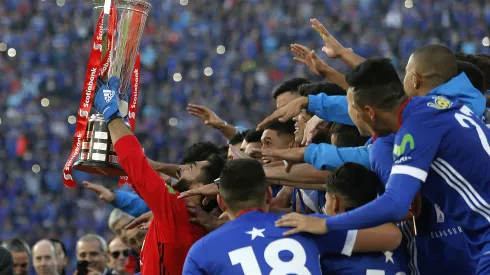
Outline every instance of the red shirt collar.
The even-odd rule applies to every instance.
[[[407,98],[401,105],[399,110],[398,113],[398,124],[399,128],[401,127],[403,120],[402,122],[402,117],[403,111],[408,103],[410,102],[410,98]]]
[[[238,212],[235,218],[235,219],[244,214],[249,212],[256,211],[265,212],[260,208],[249,208],[251,209],[246,209]]]

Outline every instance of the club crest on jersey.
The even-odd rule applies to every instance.
[[[427,103],[427,106],[430,107],[442,110],[442,109],[446,109],[452,106],[453,102],[446,98],[442,96],[433,96],[435,97],[431,97],[435,100],[432,102]]]
[[[408,133],[404,135],[400,144],[400,145],[395,144],[394,147],[393,152],[394,156],[399,157],[405,153],[407,145],[409,146],[410,150],[413,150],[415,147],[415,145],[413,137],[411,134]]]

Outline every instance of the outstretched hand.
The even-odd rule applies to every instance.
[[[326,234],[328,232],[326,224],[326,219],[294,213],[288,213],[290,214],[283,215],[280,219],[275,222],[275,227],[288,227],[293,228],[283,233],[284,236],[287,236],[302,232],[305,232],[318,235]]]
[[[202,105],[188,104],[187,110],[190,114],[203,120],[205,124],[219,130],[223,129],[226,125],[226,122],[223,120],[218,116],[210,109]]]
[[[332,58],[336,58],[340,57],[343,53],[344,51],[348,50],[339,43],[328,31],[323,24],[319,22],[316,18],[312,18],[314,19],[310,19],[311,26],[321,37],[325,44],[325,45],[322,49],[322,51],[326,53],[328,57]]]
[[[295,61],[304,64],[309,67],[310,70],[317,75],[325,77],[328,71],[332,69],[332,68],[322,61],[317,55],[314,50],[311,50],[305,46],[298,44],[291,44],[291,51],[295,57],[292,59]]]
[[[308,106],[308,102],[309,102],[307,97],[300,97],[293,100],[284,106],[278,109],[271,114],[267,117],[257,126],[257,130],[264,129],[270,124],[277,120],[281,122],[286,122],[292,119],[300,113],[302,109],[304,109]]]
[[[210,200],[215,199],[219,192],[218,186],[215,184],[211,183],[211,184],[204,185],[197,188],[180,193],[181,194],[177,197],[180,199],[187,198],[187,197],[200,195],[201,196],[205,196],[205,197],[202,202],[203,206],[208,204]]]
[[[304,134],[303,139],[301,144],[305,146],[307,146],[312,143],[313,138],[317,135],[320,130],[320,126],[324,124],[324,120],[315,115],[306,123],[306,127],[304,131]]]
[[[126,226],[125,229],[128,230],[136,228],[148,229],[149,226],[154,216],[152,212],[150,211],[148,212],[143,214],[135,219]]]
[[[102,201],[109,203],[113,202],[116,198],[115,194],[113,192],[106,188],[101,185],[90,183],[92,182],[87,181],[83,181],[83,185],[88,189],[96,193]]]
[[[189,219],[190,222],[199,224],[203,226],[208,232],[212,231],[218,227],[218,217],[213,216],[203,210],[200,206],[188,201],[187,202],[187,209],[188,211],[193,217]]]
[[[302,162],[304,158],[304,154],[306,149],[305,147],[301,147],[297,148],[283,149],[275,150],[255,148],[251,150],[256,153],[260,154],[261,158],[265,157],[282,159],[285,163],[284,162],[286,172],[289,173],[293,165]]]

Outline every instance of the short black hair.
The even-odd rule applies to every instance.
[[[66,257],[68,257],[67,251],[65,246],[64,243],[60,240],[56,238],[50,238],[49,240],[54,244],[60,244],[60,245],[65,256]]]
[[[354,96],[354,101],[361,107],[368,105],[374,106],[386,110],[391,110],[395,105],[399,101],[407,98],[403,85],[390,59],[388,58],[370,58],[358,65],[350,72],[346,76],[346,80],[349,86],[353,88]]]
[[[200,183],[207,184],[213,183],[215,179],[219,178],[221,172],[223,168],[226,161],[223,157],[220,156],[220,154],[212,154],[206,159],[210,164],[203,167],[201,173],[199,177]]]
[[[286,81],[275,89],[273,94],[273,98],[276,99],[280,95],[287,92],[298,92],[298,88],[303,84],[306,84],[311,82],[307,79],[303,78],[293,78]]]
[[[196,162],[206,160],[210,155],[215,154],[219,154],[220,152],[219,147],[213,143],[211,142],[205,141],[207,142],[199,142],[195,143],[186,149],[182,158],[180,164],[184,164]]]
[[[435,80],[434,84],[438,84],[440,85],[447,82],[457,75],[457,60],[453,52],[445,46],[440,44],[429,44],[421,47],[415,50],[412,55],[418,73],[425,74],[426,78]]]
[[[458,53],[457,52],[456,57],[459,61],[464,61],[472,64],[479,68],[483,74],[485,79],[485,90],[486,90],[490,89],[490,56],[485,54],[478,54],[474,55],[472,54]]]
[[[230,209],[234,211],[239,211],[247,208],[258,207],[262,206],[265,192],[267,191],[268,185],[262,165],[259,161],[252,159],[238,159],[234,160],[231,160],[226,163],[221,173],[220,178],[219,192]]]
[[[374,172],[360,164],[350,162],[346,162],[332,173],[326,180],[326,191],[331,194],[336,193],[341,194],[344,198],[347,205],[346,210],[351,210],[366,204],[377,198],[378,194],[384,192],[384,185]]]
[[[472,64],[468,62],[458,60],[457,62],[458,66],[458,74],[462,73],[464,72],[470,81],[473,86],[477,89],[483,94],[485,94],[486,90],[485,81],[485,77],[483,73],[479,68]]]
[[[15,238],[10,240],[2,242],[2,246],[8,250],[13,253],[16,252],[24,252],[28,254],[30,259],[31,251],[31,250],[28,244],[25,240],[19,238]]]
[[[335,84],[331,83],[325,81],[325,82],[316,83],[304,84],[299,87],[298,90],[301,96],[316,95],[321,94],[319,93],[324,93],[330,96],[345,95],[346,95],[346,91],[341,87]]]
[[[246,142],[248,143],[257,142],[261,142],[261,138],[263,133],[263,130],[258,130],[251,129],[253,130],[249,130],[245,137]]]
[[[228,144],[233,145],[241,144],[243,142],[244,138],[244,134],[242,133],[237,133],[233,138],[229,140]]]
[[[294,123],[295,125],[295,122],[291,120],[290,120],[286,122],[281,122],[277,120],[267,126],[265,129],[273,130],[275,131],[280,135],[286,134],[295,136],[294,135],[295,129]]]
[[[330,128],[330,135],[336,135],[337,137],[335,147],[352,147],[363,146],[367,142],[367,138],[361,136],[357,127],[349,125],[338,123],[333,123]]]

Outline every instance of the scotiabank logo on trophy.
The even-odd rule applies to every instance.
[[[92,68],[90,71],[91,73],[89,82],[85,91],[85,99],[83,107],[86,108],[90,108],[90,101],[93,88],[93,86],[96,76],[97,69],[96,68]]]

